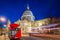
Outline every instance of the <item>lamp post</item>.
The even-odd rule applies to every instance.
[[[3,27],[5,22],[6,22],[6,18],[4,17],[0,17],[0,21],[1,29],[1,35],[3,32],[5,40],[6,40],[5,36],[6,38],[5,34],[5,30],[1,27]]]
[[[2,22],[6,22],[6,18],[4,17],[0,17],[0,21]]]

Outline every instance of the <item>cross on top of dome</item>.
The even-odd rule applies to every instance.
[[[27,4],[27,9],[29,9],[29,4]]]

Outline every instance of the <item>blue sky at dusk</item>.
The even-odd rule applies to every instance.
[[[23,13],[26,9],[27,3],[29,4],[30,8],[30,9],[33,13],[35,17],[35,20],[38,20],[43,19],[49,17],[60,17],[60,1],[58,0],[0,0],[0,16],[5,16],[8,20],[9,18],[12,23],[18,20],[19,18],[20,20]]]

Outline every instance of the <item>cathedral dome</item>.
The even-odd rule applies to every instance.
[[[27,5],[27,9],[24,11],[23,15],[29,15],[33,16],[33,14],[31,10],[29,9],[29,5]]]
[[[29,5],[27,5],[27,9],[23,12],[23,14],[21,18],[23,21],[25,19],[29,21],[34,21],[35,17],[34,17],[32,12],[29,8]]]
[[[27,10],[25,11],[24,11],[23,15],[29,15],[33,16],[32,11],[28,10]]]

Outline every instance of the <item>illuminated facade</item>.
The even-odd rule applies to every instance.
[[[22,33],[27,33],[31,32],[31,28],[32,30],[35,26],[35,28],[40,28],[41,30],[42,26],[47,26],[45,25],[51,24],[60,23],[60,18],[47,18],[40,20],[35,20],[35,18],[32,12],[29,8],[29,5],[27,5],[27,9],[24,11],[22,16],[21,17],[21,21],[20,19],[13,23],[21,25],[18,27],[22,29]],[[10,22],[9,20],[7,26],[11,23]],[[8,27],[5,28],[8,30]],[[42,30],[44,30],[43,28]]]
[[[11,23],[10,24],[10,20],[9,19],[6,25],[6,33],[8,33],[9,32],[9,28]]]
[[[39,20],[35,21],[35,18],[32,12],[29,8],[29,5],[27,5],[27,7],[26,11],[24,11],[22,16],[21,17],[21,21],[20,19],[15,22],[15,24],[19,24],[20,26],[18,27],[22,29],[22,33],[28,33],[32,31],[30,30],[34,27],[38,28],[39,27],[43,25],[45,25],[49,24],[49,18],[41,20]]]

